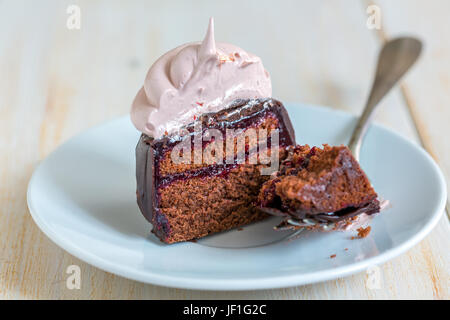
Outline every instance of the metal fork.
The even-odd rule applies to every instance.
[[[390,91],[407,72],[418,59],[422,50],[422,44],[420,40],[409,37],[402,37],[391,40],[385,43],[379,54],[377,68],[371,90],[362,114],[359,119],[350,139],[348,146],[356,160],[360,160],[360,150],[368,129],[372,122],[374,113],[379,103]],[[302,227],[302,221],[296,221],[293,217],[285,221],[294,228]],[[287,238],[296,238],[303,229],[297,230]],[[288,229],[288,226],[283,229]]]

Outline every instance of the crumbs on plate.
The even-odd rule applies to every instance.
[[[351,238],[352,240],[355,239],[359,239],[367,237],[370,233],[371,231],[371,227],[369,226],[365,228],[362,227],[357,229],[358,233],[356,237],[355,236]]]

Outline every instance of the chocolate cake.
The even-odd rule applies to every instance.
[[[255,99],[237,100],[228,107],[217,112],[204,114],[194,121],[182,128],[181,133],[168,134],[156,140],[142,133],[136,149],[137,200],[142,213],[153,226],[152,232],[166,243],[171,243],[200,238],[210,234],[241,226],[266,218],[267,214],[259,210],[255,205],[261,187],[270,177],[267,171],[265,175],[262,170],[270,170],[270,164],[259,161],[262,151],[271,156],[277,151],[275,171],[278,169],[279,159],[285,157],[285,149],[295,143],[294,131],[284,106],[278,100],[268,99]],[[202,162],[194,161],[196,139],[200,142]],[[179,147],[183,142],[185,147],[181,152],[187,161],[180,164],[174,154],[180,151]],[[212,129],[223,136],[222,140],[205,138]],[[249,131],[252,128],[258,135],[258,145],[251,143]],[[239,141],[243,141],[245,145],[243,158],[238,158]],[[260,144],[261,132],[267,132],[267,140],[265,144]],[[256,154],[258,158],[256,163],[251,163],[250,158]],[[222,150],[222,156],[217,159],[217,153]],[[275,136],[278,141],[272,141]]]
[[[281,163],[280,170],[273,177],[262,186],[258,199],[258,203],[262,211],[287,218],[277,227],[294,229],[299,228],[332,230],[343,229],[354,222],[362,213],[369,216],[380,211],[380,205],[377,196],[366,175],[352,155],[350,150],[344,146],[333,147],[326,145],[321,149],[316,147],[311,148],[307,145],[289,148],[287,157]]]
[[[286,217],[283,225],[310,228],[327,227],[336,228],[352,221],[358,216],[369,215],[379,211],[377,196],[364,173],[347,148],[326,146],[322,149],[305,146],[294,147],[295,137],[290,120],[281,102],[272,99],[272,88],[270,76],[259,57],[229,43],[216,42],[214,36],[214,23],[211,17],[206,35],[202,42],[190,42],[166,52],[151,66],[133,102],[131,113],[131,121],[142,134],[136,148],[137,202],[142,213],[153,226],[152,232],[164,242],[171,243],[196,239],[263,219],[274,213]]]

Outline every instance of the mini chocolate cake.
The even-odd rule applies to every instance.
[[[262,186],[258,199],[259,207],[265,212],[272,214],[287,217],[278,228],[300,228],[315,229],[322,228],[326,230],[342,229],[354,222],[359,215],[363,214],[370,215],[380,211],[380,205],[377,196],[366,175],[352,155],[350,150],[344,146],[332,147],[325,144],[323,149],[306,145],[289,148],[287,157],[283,160],[279,171],[268,181]]]
[[[183,128],[182,133],[166,135],[159,139],[154,139],[142,133],[136,149],[137,200],[142,213],[153,226],[152,232],[166,243],[172,243],[200,238],[210,234],[230,229],[263,219],[269,215],[257,209],[255,205],[262,184],[270,179],[270,175],[261,174],[261,169],[268,168],[267,164],[249,162],[252,147],[247,134],[250,127],[257,131],[263,129],[267,132],[266,151],[270,156],[272,151],[279,152],[276,165],[278,170],[278,159],[284,157],[286,147],[294,144],[295,135],[284,106],[279,101],[270,98],[266,99],[237,100],[228,107],[218,112],[205,114]],[[198,164],[193,161],[179,163],[174,161],[173,152],[180,152],[176,148],[184,141],[190,142],[203,137],[200,150],[204,160]],[[232,148],[225,148],[225,143],[221,144],[216,139],[205,139],[206,131],[214,129],[223,134],[224,140],[232,141]],[[236,154],[237,142],[243,138],[245,142],[245,161],[239,160]],[[215,152],[223,148],[223,161],[207,162],[209,156],[213,157]],[[275,150],[271,138],[274,128],[278,135],[278,146]],[[187,152],[194,151],[186,158],[192,161],[195,153],[193,144],[189,143]],[[230,152],[233,153],[230,163]],[[212,150],[211,154],[204,150]]]

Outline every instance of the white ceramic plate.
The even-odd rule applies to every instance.
[[[235,230],[202,239],[196,243],[191,242],[168,245],[162,243],[150,233],[151,226],[140,213],[135,201],[135,164],[134,151],[139,135],[126,116],[89,130],[65,143],[40,164],[33,175],[28,187],[28,205],[35,222],[50,239],[73,255],[101,269],[135,280],[171,287],[214,290],[244,290],[285,287],[323,281],[360,272],[372,265],[382,263],[402,253],[425,237],[437,223],[444,210],[446,195],[444,179],[438,167],[429,155],[418,146],[379,125],[370,129],[362,150],[361,163],[378,193],[391,202],[391,208],[372,219],[372,233],[365,239],[350,240],[355,233],[334,232],[330,233],[304,232],[299,239],[292,241],[283,240],[287,233],[272,230],[275,218],[248,226],[241,231]],[[287,107],[296,131],[297,143],[314,145],[346,143],[356,120],[352,116],[326,108],[290,104]]]

